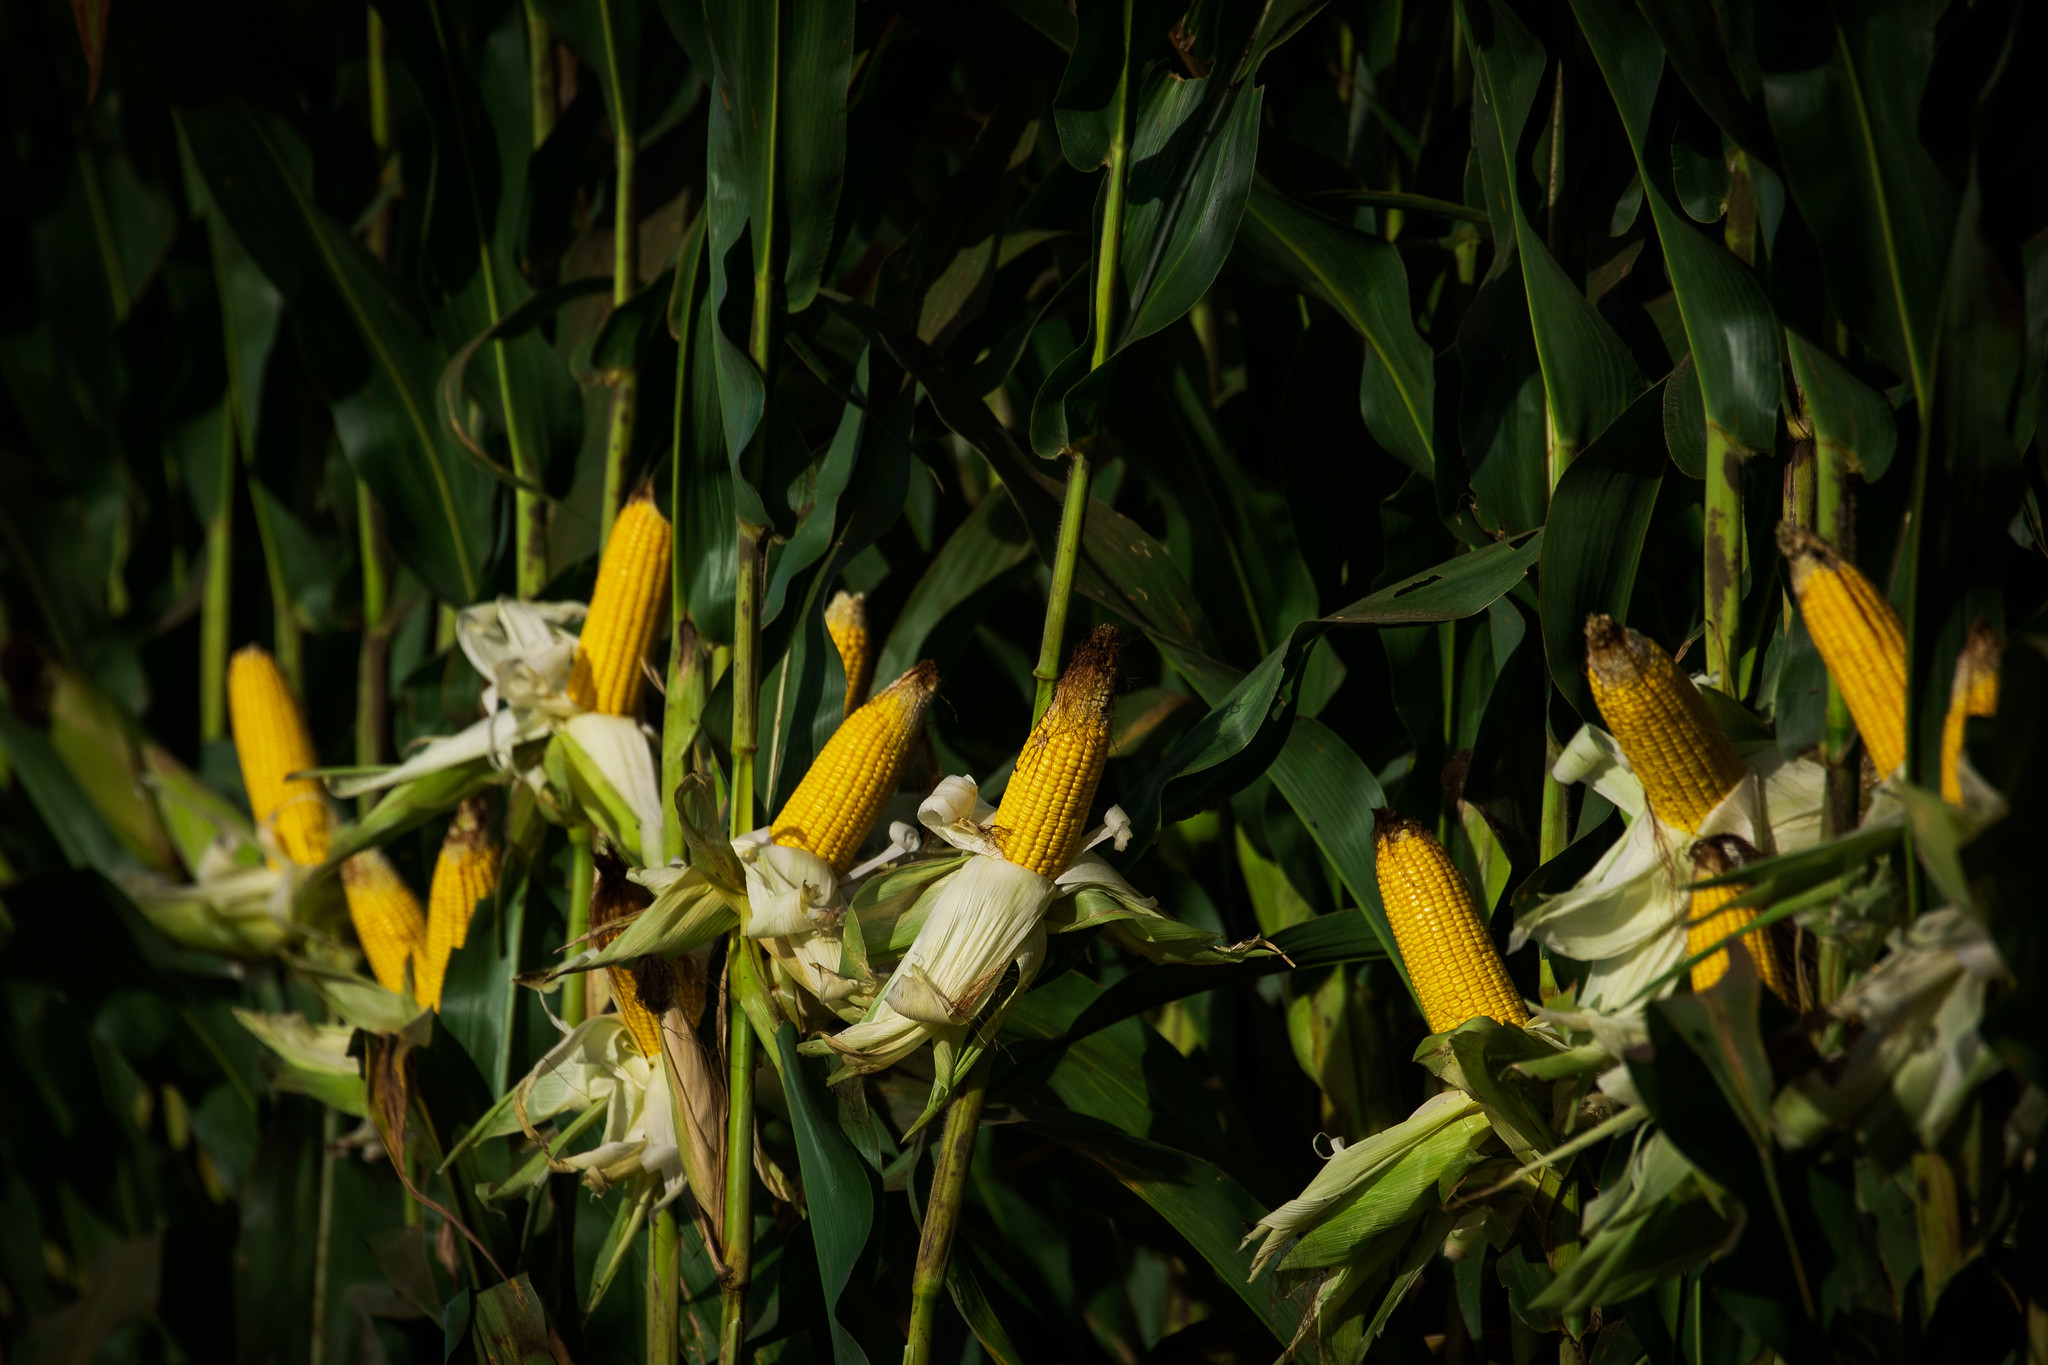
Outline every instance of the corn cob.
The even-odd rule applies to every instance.
[[[463,945],[476,904],[496,889],[501,852],[488,826],[488,809],[482,798],[473,797],[461,802],[440,849],[430,889],[426,936],[423,950],[415,959],[415,994],[421,1004],[438,1009],[447,964],[453,951]]]
[[[407,960],[425,946],[426,920],[418,899],[382,852],[373,848],[350,856],[341,866],[341,876],[352,922],[375,979],[388,990],[399,991],[404,988]]]
[[[1005,858],[1047,877],[1057,876],[1075,857],[1110,747],[1117,656],[1122,646],[1115,626],[1102,626],[1078,646],[1058,682],[1052,702],[1023,745],[995,818],[993,834]]]
[[[1872,582],[1817,535],[1787,523],[1779,526],[1779,545],[1790,566],[1793,587],[1810,636],[1852,715],[1879,776],[1888,776],[1904,762],[1906,713],[1905,642],[1900,618]]]
[[[897,788],[910,755],[921,735],[924,718],[938,682],[937,667],[923,660],[843,721],[818,755],[770,827],[775,843],[809,850],[840,872],[848,870],[882,807]]]
[[[1399,949],[1431,1033],[1444,1032],[1482,1014],[1504,1024],[1525,1025],[1530,1017],[1509,976],[1465,881],[1438,840],[1414,820],[1389,808],[1373,812],[1377,883]]]
[[[1687,952],[1690,957],[1754,922],[1759,912],[1755,907],[1724,908],[1749,888],[1740,882],[1694,889],[1691,893],[1687,927]],[[1785,955],[1768,927],[1744,934],[1740,941],[1751,957],[1761,980],[1779,999],[1796,1008],[1796,996]],[[1756,860],[1759,852],[1740,836],[1726,835],[1699,841],[1691,851],[1696,878],[1704,879],[1722,876]],[[1690,981],[1696,994],[1710,989],[1728,972],[1730,961],[1726,947],[1693,964]]]
[[[330,810],[317,780],[289,776],[317,766],[317,759],[303,717],[275,660],[262,648],[250,645],[236,652],[229,667],[228,688],[232,733],[254,820],[271,831],[287,859],[308,867],[325,861],[330,844]]]
[[[866,702],[874,662],[865,611],[865,594],[850,594],[842,591],[835,594],[825,611],[825,626],[842,660],[846,681],[844,715],[850,715]]]
[[[1587,617],[1588,677],[1599,712],[1642,784],[1649,806],[1662,821],[1691,833],[1744,776],[1744,766],[1691,680],[1660,646],[1635,631],[1621,627],[1605,614]]]
[[[658,627],[662,603],[669,585],[672,544],[671,528],[644,489],[620,511],[604,551],[590,608],[583,626],[568,688],[569,698],[587,711],[629,716],[637,711],[644,684],[643,662]]]
[[[1999,648],[1996,635],[1981,623],[1973,627],[1956,663],[1949,707],[1944,723],[1941,748],[1941,788],[1943,799],[1953,804],[1961,804],[1960,763],[1967,720],[1996,715],[1999,689]]]
[[[680,980],[674,963],[662,958],[649,956],[626,967],[606,967],[615,1009],[645,1056],[654,1060],[663,1056],[661,1019],[673,1002]],[[590,912],[592,929],[591,947],[603,948],[625,928],[606,928],[651,905],[652,893],[629,880],[625,863],[611,848],[599,848],[594,854],[597,878],[593,889]]]

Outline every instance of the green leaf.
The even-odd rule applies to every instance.
[[[485,1365],[553,1365],[557,1358],[550,1344],[550,1334],[541,1300],[524,1272],[511,1279],[479,1292],[474,1296],[473,1325],[476,1346]]]
[[[784,305],[792,314],[808,308],[829,265],[846,156],[847,94],[853,55],[855,12],[854,0],[801,0],[789,7],[790,32],[784,44],[781,107],[778,112],[781,177],[790,238],[783,271]]]
[[[905,601],[878,656],[873,676],[883,683],[898,676],[931,650],[933,633],[1033,556],[1033,546],[1006,487],[992,488],[931,559]]]
[[[1890,465],[1898,442],[1897,422],[1891,408],[1882,395],[1858,379],[1836,359],[1789,328],[1785,332],[1787,353],[1801,398],[1812,421],[1818,447],[1838,451],[1849,469],[1871,483],[1882,477]]]
[[[840,1365],[867,1365],[867,1356],[838,1317],[838,1303],[852,1281],[855,1265],[867,1243],[874,1218],[874,1194],[870,1171],[831,1115],[831,1101],[808,1059],[798,1056],[796,1029],[784,1022],[774,1040],[782,1058],[781,1079],[796,1142],[835,1360]]]
[[[95,868],[110,872],[137,867],[135,861],[98,812],[77,779],[67,767],[46,734],[26,724],[11,706],[0,700],[0,748],[67,862],[76,869]]]

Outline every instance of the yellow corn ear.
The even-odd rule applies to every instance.
[[[1809,635],[1849,709],[1880,778],[1892,774],[1905,758],[1906,692],[1905,642],[1902,624],[1896,612],[1872,582],[1816,534],[1784,522],[1778,530],[1779,547],[1789,563],[1792,582]]]
[[[496,890],[502,852],[489,827],[487,804],[478,796],[461,802],[439,852],[429,893],[426,935],[423,951],[415,958],[415,992],[419,1003],[438,1010],[447,964],[453,951],[463,945],[476,904]]]
[[[1995,634],[1980,622],[1974,625],[1956,663],[1949,707],[1944,723],[1941,748],[1941,789],[1944,800],[1960,805],[1962,798],[1959,770],[1967,721],[1972,718],[1987,718],[1996,715],[1999,690],[1999,645]]]
[[[568,688],[569,698],[587,711],[629,716],[637,711],[644,684],[643,662],[656,633],[669,584],[672,549],[671,529],[645,489],[629,500],[616,519],[600,563],[598,579],[582,629]]]
[[[258,825],[270,828],[287,859],[308,867],[325,861],[330,845],[331,812],[318,781],[289,775],[317,767],[317,759],[304,719],[279,666],[266,650],[248,645],[234,654],[228,673],[228,697],[233,738],[253,816]]]
[[[1465,881],[1440,842],[1416,821],[1388,808],[1373,812],[1377,883],[1400,952],[1431,1033],[1442,1033],[1482,1014],[1504,1024],[1525,1025],[1530,1019]]]
[[[661,1018],[673,1004],[681,981],[674,963],[660,957],[646,957],[625,966],[607,966],[606,971],[616,1012],[645,1056],[654,1060],[663,1056]],[[631,881],[625,864],[614,849],[602,844],[595,852],[596,879],[590,901],[591,947],[604,948],[624,930],[624,921],[653,902],[651,892]]]
[[[884,805],[897,789],[910,756],[920,739],[925,716],[939,681],[936,665],[923,660],[845,719],[824,746],[770,827],[775,843],[809,850],[841,872],[846,872]]]
[[[1078,646],[1058,682],[1052,702],[1023,745],[994,820],[993,834],[1005,858],[1049,878],[1060,874],[1076,855],[1110,748],[1117,657],[1122,644],[1115,626],[1102,626]]]
[[[418,900],[383,853],[373,848],[350,856],[341,865],[341,877],[352,922],[375,979],[388,990],[399,991],[404,988],[407,960],[425,945],[427,921]]]
[[[1660,646],[1637,632],[1620,626],[1604,614],[1589,615],[1584,628],[1588,647],[1587,674],[1600,715],[1630,763],[1656,816],[1691,834],[1712,810],[1741,780],[1746,769],[1691,679]]]
[[[1725,908],[1749,888],[1743,883],[1731,884],[1696,888],[1691,892],[1687,926],[1687,952],[1690,957],[1751,924],[1760,912],[1756,907]],[[1739,942],[1747,950],[1764,985],[1789,1006],[1797,1008],[1796,992],[1787,960],[1769,926],[1743,935]],[[1723,876],[1758,858],[1757,850],[1738,836],[1726,835],[1699,841],[1692,853],[1695,876],[1701,880]],[[1729,970],[1730,957],[1725,947],[1693,965],[1690,975],[1695,994],[1711,989]]]
[[[663,958],[641,959],[634,969],[615,967],[606,968],[616,1011],[631,1033],[644,1056],[657,1060],[663,1055],[660,1018],[643,1001],[637,983],[637,974],[657,974],[673,980],[675,965]]]
[[[844,715],[850,715],[866,702],[874,661],[865,610],[865,595],[841,591],[836,593],[826,609],[824,619],[827,630],[841,658],[846,680]]]

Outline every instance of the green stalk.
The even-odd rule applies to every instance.
[[[637,219],[634,210],[634,177],[637,149],[634,123],[621,93],[619,77],[621,56],[616,43],[610,0],[597,0],[603,26],[615,148],[614,307],[623,306],[636,290],[638,269]],[[600,548],[608,539],[612,524],[623,501],[637,415],[637,369],[628,365],[611,377],[612,393],[602,504],[600,510]]]
[[[1061,648],[1085,515],[1090,479],[1090,465],[1086,455],[1077,450],[1070,455],[1066,492],[1039,657],[1032,673],[1037,685],[1033,713],[1034,726],[1050,706],[1060,670]]]
[[[389,664],[388,580],[383,558],[382,515],[366,484],[357,482],[357,498],[363,598],[356,715],[356,763],[367,766],[381,763],[388,716]],[[376,798],[366,794],[358,799],[359,815],[367,814]]]
[[[738,1365],[745,1338],[745,1304],[751,1269],[752,1195],[752,1160],[754,1148],[754,1084],[756,1037],[746,1009],[764,993],[750,942],[736,933],[731,936],[728,960],[729,991],[728,1084],[730,1103],[728,1118],[723,1259],[726,1269],[722,1284],[721,1365]]]
[[[594,880],[593,835],[590,826],[580,825],[569,829],[569,839],[572,852],[570,899],[568,912],[567,941],[575,945],[588,934],[590,905]],[[584,973],[568,984],[560,1013],[564,1023],[573,1028],[585,1020],[590,982],[589,973]]]
[[[1708,435],[1703,562],[1704,569],[1705,639],[1707,670],[1721,691],[1732,698],[1741,698],[1744,679],[1740,677],[1741,576],[1743,561],[1742,489],[1743,450],[1710,421]]]
[[[301,632],[284,574],[276,538],[271,519],[269,495],[254,475],[253,453],[244,445],[244,462],[250,472],[249,489],[272,602],[273,653],[293,692],[303,698],[303,676]]]
[[[649,1227],[650,1248],[646,1322],[648,1336],[646,1357],[647,1365],[677,1365],[679,1344],[678,1326],[679,1288],[678,1271],[679,1249],[679,1230],[673,1210],[665,1208],[655,1212]]]
[[[92,147],[90,127],[82,119],[78,128],[79,147],[78,154],[82,181],[108,288],[114,322],[126,318],[132,303],[132,296],[124,265],[120,256],[110,207],[106,201],[98,170],[97,159]]]
[[[201,738],[203,743],[227,738],[225,684],[229,645],[233,545],[232,517],[235,482],[233,421],[231,414],[223,424],[223,444],[216,501],[206,527],[207,550],[206,573],[201,620]]]
[[[911,1315],[903,1365],[926,1365],[930,1358],[937,1305],[945,1292],[950,1255],[972,1162],[990,1063],[985,1053],[951,1103],[938,1149],[913,1278]]]
[[[309,1365],[324,1365],[328,1288],[333,1221],[335,1148],[338,1134],[337,1113],[332,1107],[323,1108],[319,1187],[315,1235],[313,1283],[310,1311]]]
[[[551,26],[537,7],[536,0],[525,0],[524,9],[528,35],[530,100],[532,105],[532,144],[537,150],[553,131],[557,119],[559,102],[555,74]]]
[[[733,672],[732,771],[729,833],[736,837],[754,828],[754,772],[759,740],[759,699],[761,676],[759,611],[764,564],[762,552],[767,530],[741,522],[739,528]]]

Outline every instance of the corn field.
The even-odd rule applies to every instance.
[[[2047,16],[2018,0],[407,0],[300,4],[21,0],[0,11],[8,123],[0,357],[0,1361],[43,1362],[1207,1365],[1442,1361],[1462,1365],[2048,1364],[2048,908],[2040,873],[2048,809],[2048,187]]]

